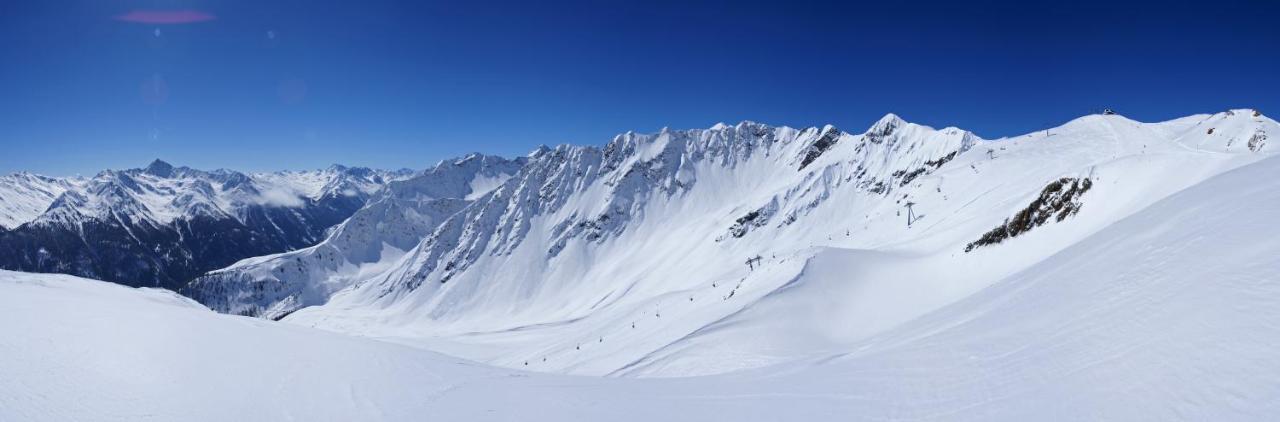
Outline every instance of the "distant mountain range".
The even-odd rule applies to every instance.
[[[251,174],[227,170],[203,171],[156,161],[144,168],[104,171],[90,178],[56,178],[23,173],[0,177],[0,268],[20,271],[65,273],[137,286],[154,286],[177,289],[198,275],[248,257],[281,252],[311,246],[325,237],[325,231],[362,207],[369,196],[391,182],[412,176],[412,170],[389,171],[333,166],[324,170]]]

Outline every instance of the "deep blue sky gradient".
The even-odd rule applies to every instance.
[[[58,175],[91,174],[103,168],[140,167],[156,156],[182,166],[260,170],[315,168],[334,163],[391,168],[420,168],[469,151],[521,156],[540,144],[603,144],[619,132],[701,127],[747,120],[802,127],[828,123],[858,133],[888,111],[929,126],[959,126],[989,138],[1032,132],[1108,106],[1138,120],[1153,121],[1238,107],[1256,107],[1274,117],[1280,112],[1280,1],[1069,2],[787,2],[595,1],[581,2],[277,1],[89,1],[0,2],[0,172],[29,171]],[[216,20],[178,25],[139,24],[112,19],[131,10],[197,10],[216,15]]]

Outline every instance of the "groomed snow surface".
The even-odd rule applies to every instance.
[[[506,369],[462,361],[419,348],[259,319],[218,314],[166,291],[129,288],[66,276],[0,272],[0,420],[611,420],[788,420],[1269,420],[1280,412],[1280,240],[1276,228],[1280,205],[1280,159],[1266,158],[1175,190],[1111,223],[1077,216],[1088,231],[1077,238],[1051,231],[1040,239],[1069,239],[1065,246],[1019,270],[978,285],[946,276],[966,268],[920,269],[912,261],[946,262],[912,253],[912,248],[858,249],[819,246],[798,266],[803,275],[757,303],[700,330],[693,343],[677,341],[632,366],[660,365],[673,370],[685,362],[725,361],[719,375],[676,378],[584,377]],[[777,354],[791,359],[755,364],[738,363],[732,346],[755,338],[777,344]],[[960,280],[953,291],[936,282],[911,290],[885,281],[899,273],[908,280]],[[1036,253],[1026,239],[1021,244],[974,252],[1019,257]],[[899,300],[928,311],[920,315],[894,314]],[[1121,202],[1123,190],[1112,190],[1104,198]],[[1049,226],[1043,230],[1069,230],[1069,225]],[[887,320],[863,323],[878,314]],[[1098,192],[1110,181],[1104,174]],[[1108,209],[1096,201],[1085,206]]]

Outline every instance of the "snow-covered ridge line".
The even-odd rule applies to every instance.
[[[820,160],[828,149],[841,142],[853,148],[854,160],[861,163],[859,179],[874,192],[887,194],[886,182],[903,184],[981,141],[971,133],[951,128],[943,132],[906,122],[890,113],[860,136],[845,133],[830,125],[820,128],[797,129],[744,122],[734,126],[719,124],[708,130],[664,130],[656,134],[643,135],[630,132],[617,137],[602,149],[562,145],[554,150],[536,150],[527,171],[511,179],[488,199],[488,207],[474,206],[446,221],[438,231],[424,241],[426,258],[415,273],[402,274],[397,282],[414,290],[425,279],[433,277],[442,284],[465,269],[485,250],[501,255],[519,246],[530,221],[516,216],[563,215],[550,229],[554,241],[547,250],[547,258],[555,258],[573,238],[597,243],[622,233],[630,220],[643,217],[645,201],[652,192],[671,197],[687,192],[697,183],[698,166],[712,166],[729,171],[758,157],[786,157],[784,162],[802,172],[804,179],[820,177],[818,171],[803,172],[810,164],[832,166],[831,160]],[[569,199],[593,187],[605,203],[572,209],[563,208]],[[785,224],[793,223],[801,209],[790,211]],[[500,239],[484,237],[484,233],[509,233]],[[395,287],[387,287],[381,296],[394,293]],[[919,166],[911,172],[891,169]],[[519,204],[534,204],[534,209],[523,209]]]

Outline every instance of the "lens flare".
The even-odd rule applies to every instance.
[[[197,10],[134,10],[127,13],[115,16],[114,19],[120,21],[133,23],[154,24],[184,24],[202,22],[214,20],[218,17],[210,13]]]

